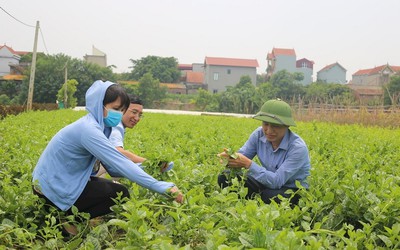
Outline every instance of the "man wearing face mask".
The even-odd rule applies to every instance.
[[[143,115],[143,104],[141,100],[137,97],[129,95],[130,103],[129,107],[123,115],[121,122],[117,126],[113,127],[109,138],[111,142],[116,148],[120,152],[139,166],[142,167],[142,163],[147,159],[140,156],[124,148],[124,141],[125,133],[127,128],[134,128],[140,121]],[[106,168],[97,160],[95,165],[94,170],[95,175],[99,177],[105,177],[107,173]],[[174,164],[173,162],[160,162],[160,171],[163,172],[169,171],[173,168]]]
[[[91,218],[111,213],[110,207],[115,204],[113,199],[117,198],[119,193],[122,193],[122,198],[130,196],[127,188],[121,184],[102,178],[91,176],[95,160],[98,159],[107,165],[107,170],[115,176],[124,177],[146,188],[158,193],[173,197],[179,203],[183,203],[183,195],[173,183],[159,181],[146,173],[137,165],[117,151],[108,138],[111,132],[111,128],[119,124],[123,113],[129,106],[129,98],[124,89],[119,85],[111,82],[95,81],[86,93],[86,107],[88,114],[62,129],[52,138],[40,157],[33,172],[33,190],[36,195],[45,199],[46,203],[52,205],[68,214],[72,214],[72,206],[76,207],[79,212],[89,213]]]

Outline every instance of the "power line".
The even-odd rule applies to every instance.
[[[34,28],[37,26],[30,25],[23,22],[18,19],[5,10],[4,8],[0,7],[0,9],[6,13],[8,15],[17,21],[26,26]],[[46,44],[42,30],[42,28],[39,28],[39,29],[41,36],[45,49],[47,53],[48,54],[49,54]]]
[[[30,25],[23,22],[18,19],[9,13],[3,8],[0,6],[1,11],[2,10],[8,15],[17,21],[26,26],[34,28],[36,27],[34,25]]]
[[[41,27],[40,30],[39,29],[41,35],[44,46],[47,53],[48,54],[49,54],[46,44],[43,34],[42,29]]]

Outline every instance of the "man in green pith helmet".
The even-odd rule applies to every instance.
[[[277,203],[281,203],[278,195],[288,198],[291,198],[290,203],[297,204],[300,196],[297,194],[293,195],[285,191],[292,190],[297,191],[296,180],[304,187],[308,188],[309,186],[306,180],[310,173],[310,162],[308,148],[302,138],[289,129],[290,126],[296,126],[292,116],[292,112],[290,106],[285,102],[279,99],[266,101],[257,114],[252,118],[262,121],[262,125],[252,133],[247,141],[234,156],[225,151],[217,155],[228,160],[227,168],[236,169],[248,169],[245,185],[248,189],[248,193],[246,198],[253,198],[256,193],[259,193],[263,201],[268,204],[274,199]],[[230,170],[226,170],[218,176],[218,183],[220,187],[224,188],[230,185],[230,182],[225,174]],[[257,155],[262,166],[251,160]],[[241,174],[237,177],[241,178]]]

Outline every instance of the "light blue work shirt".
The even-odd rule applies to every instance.
[[[309,186],[306,179],[310,172],[310,162],[308,149],[304,141],[296,134],[288,129],[285,134],[278,148],[274,150],[271,143],[267,139],[261,127],[260,127],[253,131],[248,140],[238,151],[250,159],[253,159],[256,155],[260,161],[262,166],[260,166],[255,162],[253,160],[247,174],[266,187],[272,189],[279,189],[283,187],[292,188],[296,188],[295,181],[298,180],[303,187],[308,188]]]
[[[107,171],[114,176],[122,176],[146,188],[159,193],[164,193],[175,184],[156,180],[145,172],[137,165],[120,153],[110,141],[107,136],[110,132],[110,128],[104,127],[103,114],[103,101],[107,88],[115,83],[109,82],[95,81],[86,93],[86,108],[89,113],[75,122],[61,129],[50,141],[40,157],[36,166],[33,172],[33,182],[44,195],[59,208],[64,211],[68,210],[76,201],[83,191],[90,178],[96,158],[107,166]]]
[[[115,127],[113,127],[109,138],[112,144],[116,147],[124,147],[124,142],[125,128],[122,122],[122,121]]]

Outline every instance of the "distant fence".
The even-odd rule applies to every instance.
[[[297,113],[312,112],[316,113],[335,112],[341,113],[352,112],[357,112],[380,113],[400,113],[400,106],[368,106],[360,105],[356,106],[350,105],[344,105],[322,104],[306,104],[292,103],[291,106],[293,110]]]
[[[370,106],[351,106],[341,105],[319,104],[311,104],[305,105],[297,103],[290,103],[296,121],[313,121],[332,122],[340,124],[360,124],[373,126],[394,127],[400,127],[400,107],[386,106],[378,106],[374,107]],[[145,109],[144,112],[153,113],[181,114],[200,115],[228,116],[241,117],[251,117],[255,114],[240,114],[230,113],[208,112],[203,112],[194,110],[172,109]],[[26,107],[22,106],[8,106],[0,105],[0,120],[8,115],[16,115],[25,111]],[[58,109],[57,104],[33,104],[33,110],[51,110]],[[73,110],[85,110],[85,107],[77,107]]]
[[[316,104],[308,105],[290,104],[294,112],[295,119],[298,121],[314,121],[331,122],[341,124],[361,124],[371,126],[394,127],[400,127],[400,108],[392,106],[352,106],[338,105]]]

